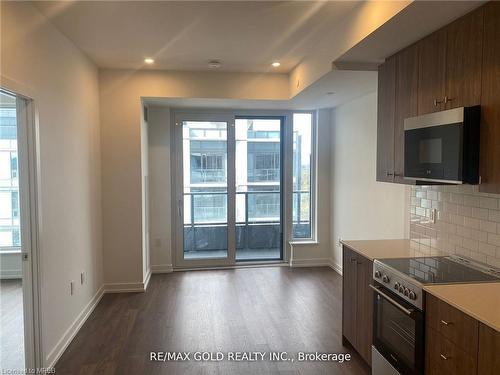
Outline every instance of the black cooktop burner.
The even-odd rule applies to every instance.
[[[423,284],[428,284],[472,282],[485,282],[500,281],[500,277],[495,275],[478,270],[451,258],[447,256],[441,257],[402,258],[383,259],[378,261],[406,275],[415,279]]]

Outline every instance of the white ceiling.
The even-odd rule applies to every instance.
[[[109,68],[141,68],[144,57],[153,57],[156,61],[153,69],[190,70],[208,70],[208,60],[219,59],[223,64],[220,71],[289,72],[335,27],[336,23],[344,21],[348,15],[359,3],[355,1],[223,1],[176,2],[166,1],[155,2],[145,1],[124,2],[102,1],[81,1],[77,2],[57,1],[33,2],[57,27],[100,67]],[[281,67],[277,69],[269,65],[276,60],[281,61]]]

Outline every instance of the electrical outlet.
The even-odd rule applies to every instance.
[[[431,223],[435,224],[436,223],[437,215],[437,210],[435,208],[430,210],[430,217]]]
[[[70,281],[70,295],[73,295],[74,293],[74,281]]]
[[[80,275],[80,281],[82,285],[84,284],[85,280],[85,273],[82,271]]]

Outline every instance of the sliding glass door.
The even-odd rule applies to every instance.
[[[236,261],[265,260],[275,260],[282,259],[282,232],[281,155],[281,138],[282,118],[245,117],[236,119],[235,123],[236,181]]]
[[[283,260],[282,241],[282,182],[281,173],[282,149],[281,145],[283,118],[239,117],[224,115],[176,114],[174,149],[177,156],[174,162],[175,176],[176,202],[178,213],[176,237],[176,267],[230,265],[236,262]]]

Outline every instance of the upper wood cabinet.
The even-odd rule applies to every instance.
[[[377,181],[386,182],[394,182],[394,142],[395,98],[396,93],[395,89],[396,77],[396,58],[392,57],[387,59],[384,63],[379,66],[378,73],[378,86],[377,133]]]
[[[394,181],[400,183],[413,184],[414,181],[404,179],[404,122],[405,118],[416,116],[418,111],[418,79],[419,75],[418,54],[418,46],[414,45],[405,49],[396,55],[396,85],[394,133]]]
[[[439,30],[418,42],[418,114],[424,114],[439,111],[444,109],[445,83],[446,47],[446,30]]]
[[[404,120],[409,117],[459,107],[481,105],[481,119],[480,172],[481,180],[480,191],[500,194],[500,1],[491,1],[387,59],[379,68],[378,97],[377,181],[404,183],[416,183],[404,179]]]
[[[445,77],[446,75],[444,98],[445,109],[449,109],[458,107],[471,106],[480,104],[481,98],[481,73],[483,42],[483,7],[459,19],[446,27],[446,60]]]
[[[482,182],[479,188],[481,192],[496,193],[500,193],[500,2],[490,2],[484,6],[484,26],[482,68],[481,103],[481,124],[480,135],[481,139],[480,150],[480,173]]]

